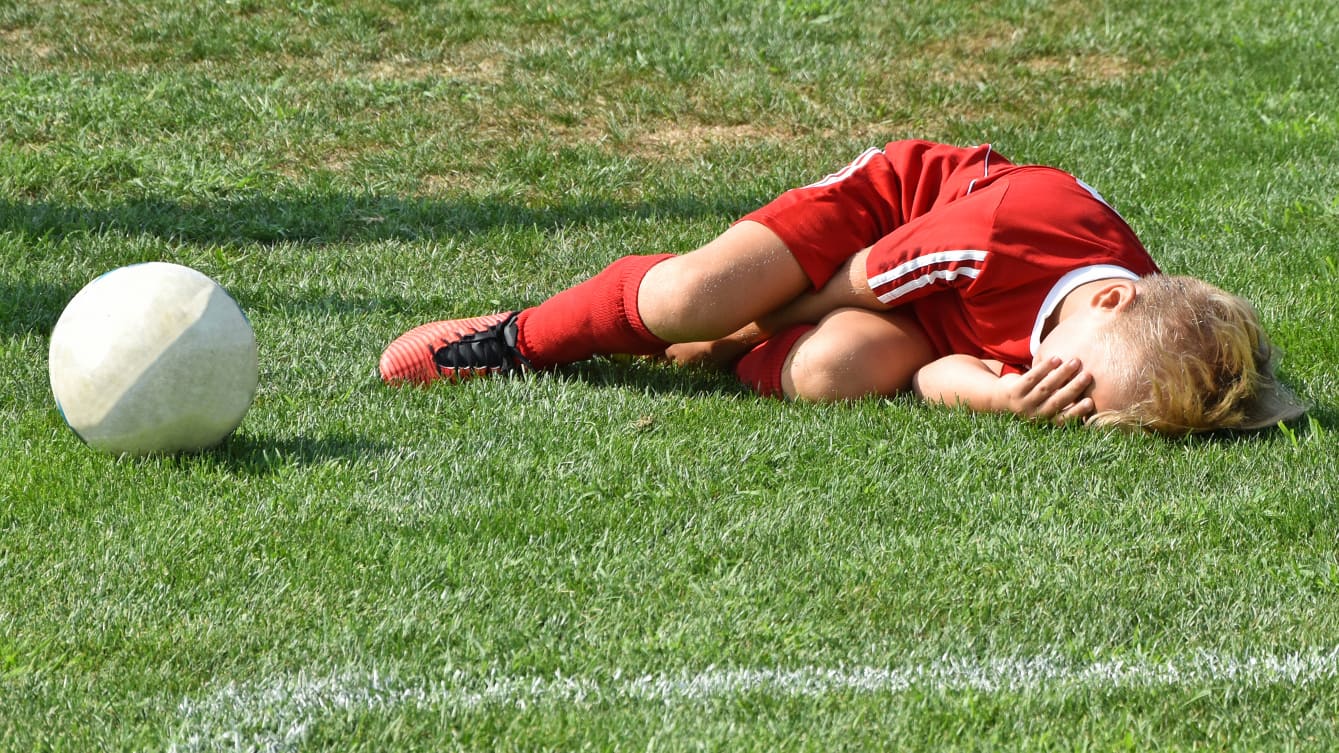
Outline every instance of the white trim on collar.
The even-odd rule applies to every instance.
[[[1059,279],[1045,298],[1035,321],[1030,342],[1030,351],[1035,358],[1040,344],[1042,331],[1046,320],[1069,292],[1082,285],[1101,279],[1119,278],[1131,280],[1137,280],[1140,276],[1122,266],[1103,264],[1083,267],[1070,271]]]

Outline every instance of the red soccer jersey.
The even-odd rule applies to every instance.
[[[1030,367],[1044,321],[1069,291],[1086,282],[1113,277],[1134,278],[1159,271],[1155,263],[1123,219],[1091,189],[1064,171],[1047,167],[1013,165],[986,146],[965,149],[919,141],[904,141],[868,151],[846,168],[812,185],[790,191],[744,219],[761,222],[779,235],[819,288],[848,257],[870,246],[866,272],[878,299],[892,306],[911,306],[939,355],[955,353],[1001,361],[1012,372]]]

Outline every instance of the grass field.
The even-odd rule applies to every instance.
[[[138,3],[0,0],[0,750],[218,750],[1321,750],[1339,747],[1339,336],[1339,67],[1339,6],[1330,1],[863,3],[824,0],[614,2],[146,0]],[[1051,428],[920,405],[908,397],[823,407],[756,400],[724,377],[641,362],[589,362],[550,375],[430,389],[384,389],[373,372],[387,341],[418,322],[534,304],[626,253],[686,252],[784,189],[819,178],[874,144],[912,136],[969,144],[989,141],[1014,160],[1053,163],[1077,173],[1115,203],[1168,271],[1200,276],[1250,297],[1286,355],[1280,373],[1314,409],[1301,423],[1255,437],[1173,440]],[[221,281],[247,310],[261,346],[261,389],[239,432],[221,448],[195,456],[118,460],[91,452],[62,424],[47,386],[50,329],[70,296],[101,271],[148,259],[189,264]]]

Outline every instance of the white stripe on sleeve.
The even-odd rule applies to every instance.
[[[873,288],[888,284],[902,277],[913,273],[926,267],[944,263],[963,262],[984,262],[989,254],[986,250],[963,249],[936,252],[917,257],[886,271],[869,278],[869,286]]]
[[[960,277],[975,278],[980,274],[980,270],[974,267],[960,267],[953,269],[939,270],[916,277],[884,294],[878,296],[878,300],[884,303],[890,303],[913,291],[932,284],[937,281],[952,281]]]

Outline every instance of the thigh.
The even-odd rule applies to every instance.
[[[782,389],[789,398],[824,401],[851,399],[872,395],[890,395],[910,388],[912,379],[917,370],[934,359],[934,350],[923,329],[909,311],[899,310],[877,312],[864,309],[844,308],[833,312],[799,340],[789,354],[782,373]]]
[[[690,253],[667,260],[651,268],[643,279],[637,295],[638,311],[645,326],[657,336],[669,342],[693,342],[719,339],[779,308],[810,288],[811,284],[802,267],[778,236],[763,225],[752,222],[740,222],[706,245]]]

